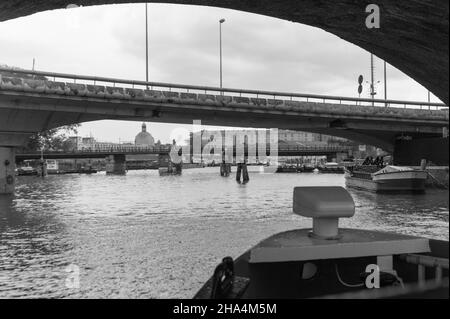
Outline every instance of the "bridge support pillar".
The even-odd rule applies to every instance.
[[[11,194],[14,192],[15,180],[15,151],[13,147],[0,147],[0,195],[5,194]]]
[[[111,155],[107,158],[106,169],[106,173],[109,175],[126,175],[126,155],[122,154],[118,154],[116,155]]]
[[[226,177],[228,177],[230,175],[231,171],[231,164],[223,162],[220,165],[220,175]]]
[[[348,157],[348,153],[337,153],[336,156],[336,162],[339,163],[341,162]]]
[[[444,137],[445,138],[428,138],[408,140],[397,140],[394,147],[394,165],[420,166],[421,159],[426,159],[428,163],[431,163],[438,166],[449,166],[449,139]]]
[[[327,154],[326,156],[327,162],[331,162],[336,161],[336,154]]]

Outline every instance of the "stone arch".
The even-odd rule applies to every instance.
[[[224,0],[77,0],[76,4],[84,6],[119,3],[128,3],[151,2],[196,5],[211,6],[231,9],[264,15],[309,25],[325,30],[372,53],[385,60],[424,86],[446,103],[449,104],[449,4],[448,0],[422,1],[398,0],[362,0],[358,1],[350,0],[300,0],[296,1],[284,0],[262,0],[258,1]],[[25,0],[5,0],[0,3],[0,21],[17,18],[38,12],[66,7],[70,2],[58,0],[33,1]],[[364,9],[373,2],[380,7],[381,17],[381,27],[377,29],[368,29],[365,25],[367,14]]]

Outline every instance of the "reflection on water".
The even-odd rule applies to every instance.
[[[317,186],[344,185],[344,175],[293,174],[251,174],[251,182],[245,185],[236,183],[232,177],[220,178],[218,168],[185,170],[182,176],[159,177],[156,171],[129,172],[127,176],[83,175],[50,176],[45,179],[25,177],[19,179],[14,197],[0,197],[0,297],[101,297],[154,298],[191,297],[210,275],[215,265],[223,256],[230,255],[236,257],[262,239],[276,232],[301,227],[310,227],[310,220],[292,214],[292,191],[294,186],[311,185]],[[357,213],[352,219],[342,219],[341,226],[392,231],[448,240],[448,191],[430,191],[424,195],[381,195],[351,190],[357,206]],[[66,267],[72,264],[80,267],[80,289],[66,289]]]

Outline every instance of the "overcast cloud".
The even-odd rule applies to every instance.
[[[218,19],[223,18],[227,19],[223,26],[223,81],[225,87],[336,95],[357,96],[357,78],[360,73],[368,80],[370,56],[368,52],[319,29],[268,17],[230,10],[205,7],[158,4],[149,4],[150,81],[219,86],[219,38]],[[0,63],[30,69],[34,56],[37,70],[145,80],[145,4],[100,6],[45,12],[22,18],[0,23]],[[140,127],[140,123],[119,121],[101,121],[83,124],[79,135],[92,135],[103,141],[133,140]],[[388,66],[388,97],[394,99],[427,100],[427,90],[393,67]],[[167,143],[171,129],[178,126],[171,124],[153,123],[147,126],[155,138]],[[378,97],[383,99],[383,61],[376,59],[376,79],[380,80]],[[368,96],[368,87],[366,83],[364,96]]]

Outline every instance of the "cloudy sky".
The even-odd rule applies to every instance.
[[[219,86],[219,34],[218,19],[227,19],[223,26],[223,81],[225,87],[335,95],[356,96],[357,78],[360,73],[368,80],[370,76],[370,53],[319,29],[278,19],[236,11],[216,8],[161,4],[149,4],[149,45],[150,81],[213,86]],[[35,57],[37,70],[142,80],[145,80],[145,4],[100,6],[50,11],[0,23],[0,63],[30,69]],[[83,136],[92,135],[102,141],[132,141],[139,130],[141,123],[121,121],[100,121],[83,124],[78,133]],[[417,100],[427,100],[427,90],[392,66],[388,66],[388,97],[392,99]],[[179,125],[156,123],[149,123],[148,128],[155,138],[165,142],[170,141],[170,133]],[[378,97],[383,99],[383,61],[376,59],[376,79],[380,80]],[[368,96],[368,85],[365,84],[364,96]],[[439,101],[434,96],[431,101]]]

